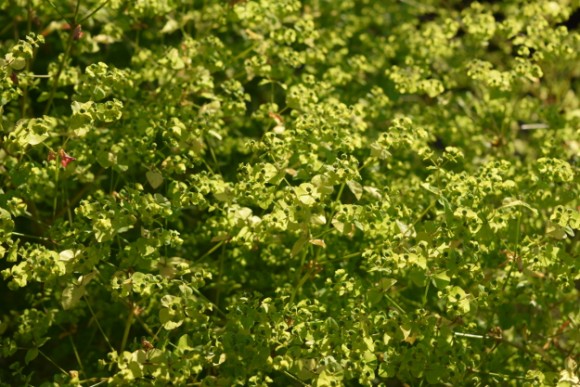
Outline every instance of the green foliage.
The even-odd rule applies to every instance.
[[[0,1],[0,195],[0,385],[294,385],[483,385],[568,386],[578,385],[580,226],[580,65],[580,34],[571,27],[580,7],[579,1],[515,0],[496,2],[422,1],[172,0],[160,1],[78,0],[28,1]]]

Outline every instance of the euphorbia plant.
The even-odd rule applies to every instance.
[[[571,26],[577,3],[547,1],[461,2],[279,1],[130,2],[77,0],[1,5],[1,44],[0,241],[2,284],[0,381],[6,385],[44,384],[309,385],[574,385],[577,381],[580,188],[578,176],[579,125],[577,87],[580,37]]]

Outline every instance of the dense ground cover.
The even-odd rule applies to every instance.
[[[0,303],[0,385],[317,385],[491,385],[570,386],[578,383],[580,248],[580,137],[578,0],[513,0],[485,2],[446,1],[212,0],[13,0],[0,2]]]

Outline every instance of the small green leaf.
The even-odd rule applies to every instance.
[[[302,251],[302,250],[308,241],[309,239],[308,237],[303,235],[295,242],[292,248],[291,253],[292,256],[295,256]]]
[[[363,190],[363,188],[361,184],[353,180],[350,180],[346,182],[350,190],[356,198],[358,200],[360,200],[362,196]]]
[[[37,357],[39,353],[39,349],[35,347],[36,348],[32,348],[27,351],[25,357],[25,364],[28,364]]]
[[[164,307],[159,310],[159,319],[162,324],[171,320],[172,315],[169,309],[170,308]]]
[[[334,190],[334,188],[331,180],[328,176],[324,175],[316,175],[312,178],[311,182],[316,188],[319,193],[323,195],[327,195],[331,194]]]
[[[64,310],[68,310],[72,308],[77,305],[80,300],[85,293],[85,286],[78,286],[73,284],[68,286],[62,291],[61,303]]]
[[[47,134],[42,134],[29,133],[26,137],[26,143],[33,146],[41,143],[49,137],[49,135]]]
[[[59,259],[62,261],[66,262],[71,260],[75,258],[81,254],[81,251],[79,250],[73,251],[72,249],[68,249],[68,250],[61,251],[59,254]]]
[[[569,235],[570,237],[574,237],[575,235],[574,231],[568,226],[564,227],[556,223],[548,221],[546,229],[546,233],[549,237],[560,240],[567,239]]]
[[[183,334],[178,340],[177,347],[181,352],[185,352],[189,351],[193,349],[191,340],[187,334]]]
[[[169,330],[173,330],[179,327],[183,324],[183,321],[168,321],[163,324],[164,329]]]
[[[342,380],[342,375],[336,375],[331,373],[326,370],[323,370],[319,375],[316,381],[316,385],[322,387],[329,387],[334,386],[343,385]]]
[[[299,201],[305,205],[312,206],[317,202],[315,197],[317,192],[315,186],[309,183],[303,183],[298,187],[294,187],[295,193]]]
[[[12,53],[10,53],[6,55],[7,62],[13,70],[20,71],[24,69],[26,65],[26,59],[22,57],[12,57]]]
[[[397,280],[393,278],[388,278],[382,277],[378,282],[378,290],[379,288],[382,292],[386,292],[387,291],[393,286],[397,283]]]
[[[172,18],[168,18],[168,19],[166,23],[160,31],[161,34],[169,34],[174,32],[180,28],[179,24],[176,20]]]
[[[412,225],[410,226],[403,222],[399,220],[395,220],[396,223],[402,235],[403,236],[407,238],[413,238],[417,235],[415,230],[413,226]]]
[[[372,306],[376,305],[380,302],[383,297],[383,291],[377,288],[374,287],[370,289],[369,290],[366,295],[367,301]]]
[[[450,282],[450,278],[447,273],[446,271],[441,271],[431,276],[434,285],[439,289],[444,289]]]
[[[147,171],[146,173],[146,177],[149,183],[153,189],[157,189],[163,182],[163,178],[162,174],[156,171]]]
[[[19,240],[17,240],[10,248],[8,256],[6,258],[7,262],[9,262],[13,263],[17,261],[18,255],[18,250]]]
[[[515,206],[521,206],[526,208],[530,210],[534,215],[538,215],[538,211],[534,208],[532,207],[528,204],[520,200],[515,199],[511,198],[507,198],[503,200],[503,205],[499,208],[507,208]]]

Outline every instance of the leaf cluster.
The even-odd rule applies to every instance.
[[[429,1],[168,0],[158,1],[82,0],[0,1],[0,227],[0,385],[316,385],[488,385],[571,386],[579,383],[577,366],[579,342],[580,125],[579,72],[580,36],[573,26],[580,5],[577,1],[519,0],[493,2]]]

